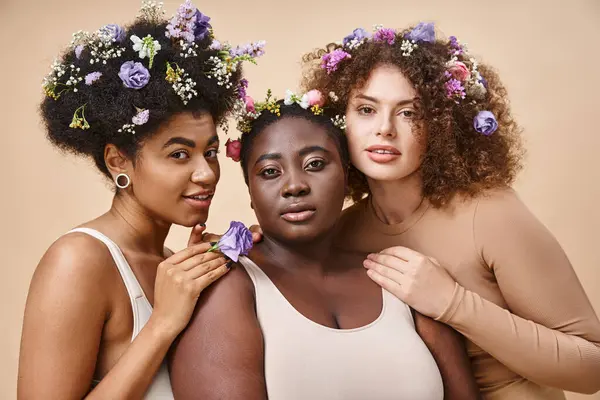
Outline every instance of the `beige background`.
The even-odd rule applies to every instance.
[[[260,97],[268,87],[281,96],[286,88],[296,88],[300,71],[299,60],[302,53],[327,41],[339,40],[358,25],[369,28],[378,22],[390,27],[401,27],[423,20],[434,21],[446,35],[455,35],[483,60],[496,66],[509,90],[515,114],[525,129],[525,138],[529,152],[527,167],[517,183],[517,188],[524,200],[562,243],[596,310],[600,310],[599,196],[600,169],[594,159],[600,148],[598,124],[600,82],[598,66],[600,62],[600,0],[573,0],[556,4],[547,1],[393,0],[363,1],[322,0],[318,1],[230,1],[196,1],[201,11],[212,17],[217,36],[235,43],[266,38],[268,53],[260,61],[260,67],[247,68],[253,94]],[[86,162],[62,156],[47,144],[39,122],[36,107],[41,97],[40,83],[56,53],[70,41],[71,33],[80,29],[93,30],[106,23],[127,23],[137,11],[140,3],[136,0],[0,0],[0,35],[2,42],[0,69],[0,106],[2,145],[1,169],[5,177],[1,195],[0,244],[5,258],[0,289],[1,330],[0,337],[0,399],[14,399],[22,315],[30,278],[40,257],[53,240],[72,227],[105,211],[110,205],[111,193],[98,173]],[[250,223],[254,220],[238,166],[222,155],[222,180],[208,220],[210,231],[223,231],[232,218]],[[187,238],[187,229],[174,228],[167,243],[175,249],[182,248]],[[165,6],[169,16],[175,11],[179,1],[167,0]],[[570,395],[569,399],[600,399],[600,393],[593,396]]]

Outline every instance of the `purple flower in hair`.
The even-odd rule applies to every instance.
[[[479,83],[481,83],[484,87],[485,88],[486,88],[487,90],[488,86],[487,80],[484,77],[480,75],[479,77],[480,79],[479,78]]]
[[[428,42],[433,43],[435,40],[435,32],[433,23],[427,23],[421,22],[411,31],[407,34],[405,36],[406,39],[416,42]]]
[[[370,37],[370,35],[365,29],[361,28],[356,28],[358,29],[354,29],[352,33],[346,36],[343,40],[343,45],[345,46],[349,43],[353,41],[359,42]]]
[[[202,40],[206,37],[210,30],[211,26],[209,22],[211,18],[203,14],[197,9],[194,15],[195,19],[195,23],[194,32],[195,40]]]
[[[138,109],[137,108],[138,112],[132,119],[133,124],[138,125],[142,125],[144,124],[148,121],[149,117],[149,110]]]
[[[340,49],[337,49],[333,51],[322,56],[321,68],[325,68],[328,74],[337,70],[338,69],[338,65],[343,59],[351,58],[350,54]]]
[[[396,38],[396,34],[395,30],[388,28],[382,28],[377,30],[373,37],[373,40],[377,42],[386,42],[390,45],[394,44]]]
[[[238,90],[238,97],[241,99],[245,99],[247,95],[246,89],[248,88],[249,83],[247,79],[243,78],[239,81]]]
[[[446,96],[451,99],[464,99],[466,95],[465,93],[465,89],[460,81],[456,79],[452,78],[446,82],[444,86],[446,91]]]
[[[84,51],[84,46],[82,45],[77,45],[75,48],[75,55],[77,59],[80,59],[82,54],[83,49]]]
[[[210,50],[222,50],[223,46],[222,45],[218,40],[214,39],[213,40],[210,46],[209,47]]]
[[[463,48],[458,41],[458,39],[454,36],[450,36],[449,39],[449,45],[451,49],[451,55],[456,56],[460,55],[464,52]]]
[[[124,40],[126,35],[124,30],[120,25],[114,24],[109,24],[104,26],[100,29],[103,33],[112,38],[113,42],[117,42],[120,43]]]
[[[140,89],[146,86],[149,81],[150,77],[150,73],[141,63],[132,61],[127,61],[121,65],[119,74],[118,74],[122,81],[125,86],[132,89]]]
[[[196,38],[196,20],[198,11],[192,4],[190,0],[187,0],[179,6],[177,13],[166,27],[167,31],[165,35],[169,38],[181,38],[189,43],[193,43]],[[204,20],[203,24],[209,27],[208,20]],[[200,34],[201,30],[200,28],[198,32]],[[208,30],[208,29],[207,27],[205,34]]]
[[[480,111],[474,118],[474,129],[478,132],[486,136],[490,135],[496,131],[498,127],[497,121],[493,113],[489,111]]]
[[[100,72],[91,72],[85,76],[85,84],[89,86],[91,85],[99,79],[102,75],[102,73]]]
[[[235,262],[237,262],[240,255],[247,255],[253,245],[252,234],[245,226],[243,223],[236,221],[232,221],[228,230],[217,243],[212,246],[208,251],[218,250]]]

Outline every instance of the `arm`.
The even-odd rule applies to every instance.
[[[83,234],[72,234],[59,239],[47,252],[34,274],[26,307],[19,367],[18,399],[56,398],[65,399],[133,399],[143,397],[173,340],[188,322],[198,297],[203,289],[226,272],[225,259],[214,253],[204,254],[210,245],[199,245],[188,248],[170,257],[158,266],[155,288],[155,302],[152,317],[97,387],[88,393],[94,373],[104,325],[111,313],[110,287],[114,287],[114,270],[112,258],[103,244]]]
[[[566,255],[554,238],[521,202],[513,191],[504,191],[482,199],[474,216],[474,237],[483,261],[494,273],[509,311],[457,285],[451,302],[438,320],[447,323],[515,372],[538,383],[571,391],[591,394],[600,390],[600,323]]]
[[[112,285],[110,270],[112,260],[103,244],[82,235],[70,235],[60,239],[50,248],[41,261],[33,277],[25,311],[19,364],[18,399],[44,399],[48,398],[75,399],[84,398],[89,390],[95,369],[104,323],[110,315],[110,301],[105,290]],[[88,394],[88,398],[141,398],[162,360],[170,342],[150,326],[143,330],[117,364],[94,390]]]
[[[435,321],[418,313],[414,313],[415,327],[417,331],[433,356],[441,373],[444,387],[444,400],[477,400],[481,399],[478,387],[471,370],[470,361],[465,350],[463,339],[457,332],[445,325]]]
[[[264,357],[262,333],[256,316],[253,284],[243,268],[236,264],[225,278],[216,283],[204,293],[198,304],[191,321],[174,346],[169,358],[170,376],[174,394],[177,399],[228,399],[263,400],[267,399],[264,372]]]

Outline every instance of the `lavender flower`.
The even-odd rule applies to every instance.
[[[241,99],[245,99],[247,95],[247,91],[246,90],[248,87],[249,83],[247,79],[243,78],[239,81],[238,92],[238,97]]]
[[[488,136],[495,132],[498,128],[498,124],[495,117],[493,113],[489,111],[480,111],[474,118],[473,125],[474,123],[474,129],[478,132],[486,136]]]
[[[416,42],[429,42],[431,43],[435,41],[435,32],[433,23],[425,23],[421,22],[410,32],[404,37],[407,39]]]
[[[106,25],[100,29],[103,33],[112,38],[112,41],[115,42],[122,43],[125,38],[125,31],[120,25],[114,24],[110,24]]]
[[[133,89],[140,89],[146,86],[149,81],[150,77],[150,73],[141,63],[132,61],[127,61],[121,65],[119,76],[126,87]]]
[[[203,39],[209,31],[211,27],[208,21],[211,19],[199,12],[196,7],[194,7],[190,0],[187,0],[179,6],[177,13],[171,20],[167,26],[166,37],[171,38],[181,38],[189,43],[193,43],[196,39]]]
[[[466,95],[465,93],[465,89],[460,81],[451,77],[444,85],[446,92],[447,97],[451,99],[464,99]]]
[[[463,48],[458,41],[458,39],[454,36],[450,36],[449,39],[449,45],[451,49],[450,55],[457,56],[463,54],[464,50]]]
[[[146,123],[148,121],[149,117],[149,110],[142,110],[138,109],[138,112],[132,119],[133,124],[138,125],[142,125]]]
[[[382,28],[377,30],[373,37],[373,40],[377,42],[386,42],[390,45],[393,45],[395,41],[396,37],[396,33],[393,29],[387,28]]]
[[[245,227],[243,223],[236,221],[232,221],[228,230],[221,238],[218,243],[212,246],[208,251],[218,250],[235,262],[237,262],[240,255],[247,255],[253,244],[252,235],[250,231]]]
[[[209,22],[211,18],[203,14],[197,9],[194,15],[195,20],[195,24],[194,31],[195,40],[202,40],[209,34],[209,30],[212,28]]]
[[[347,58],[351,58],[350,54],[340,49],[337,49],[332,52],[325,54],[322,58],[321,68],[326,69],[327,73],[330,74],[338,69],[338,64],[343,60]]]
[[[223,46],[222,45],[218,40],[214,39],[213,40],[210,46],[209,47],[210,50],[222,50]]]
[[[91,72],[85,76],[85,84],[89,86],[91,85],[99,79],[102,75],[102,73],[100,72]]]
[[[343,40],[343,45],[345,46],[354,41],[357,43],[369,38],[371,36],[370,35],[367,31],[362,28],[356,28],[358,29],[354,29],[352,33],[346,36]]]
[[[240,57],[246,55],[250,56],[252,58],[256,58],[264,54],[264,49],[266,42],[264,41],[257,41],[259,42],[250,43],[238,46],[229,50],[231,57]]]
[[[82,54],[83,49],[84,51],[84,46],[82,45],[77,45],[75,48],[75,55],[77,59],[80,59]]]

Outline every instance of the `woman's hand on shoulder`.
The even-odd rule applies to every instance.
[[[218,242],[222,235],[218,235],[213,233],[205,232],[207,227],[203,224],[196,224],[192,229],[188,242],[188,246],[200,243]],[[252,232],[253,242],[256,243],[262,241],[262,236],[263,232],[259,225],[253,225],[248,229]]]
[[[437,260],[405,247],[397,246],[382,250],[378,253],[369,254],[364,265],[370,278],[375,282],[420,313],[432,318],[438,318],[450,303],[457,283],[440,264]]]

